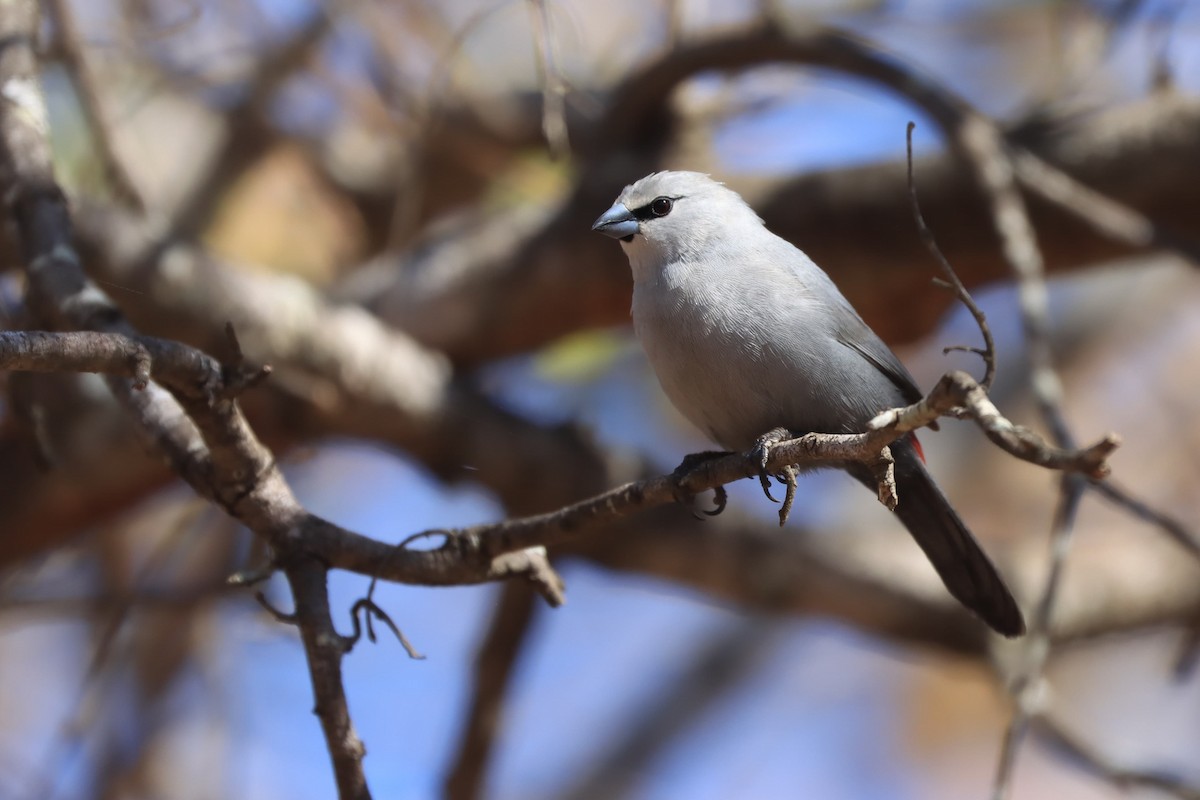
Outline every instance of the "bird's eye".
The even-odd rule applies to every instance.
[[[658,217],[666,216],[672,210],[673,202],[671,198],[663,196],[655,199],[650,205],[650,209],[653,214]]]

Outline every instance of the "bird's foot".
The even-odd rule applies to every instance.
[[[697,467],[709,461],[730,455],[729,451],[705,451],[686,455],[679,465],[672,473],[672,493],[677,503],[692,507],[695,495],[684,487],[684,480]],[[714,496],[714,508],[710,510],[701,510],[703,514],[710,517],[717,516],[725,510],[727,503],[727,493],[724,486],[717,486],[713,488]],[[693,509],[692,514],[698,519],[703,519]]]
[[[770,479],[773,477],[785,486],[785,497],[779,511],[780,527],[785,524],[793,505],[796,491],[796,469],[791,466],[786,466],[778,473],[773,474],[767,470],[771,449],[779,443],[795,437],[792,431],[784,428],[775,428],[757,438],[748,456],[757,467],[760,482],[767,498],[773,502],[778,502],[770,492]]]

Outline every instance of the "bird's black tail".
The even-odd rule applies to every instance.
[[[1012,638],[1026,632],[1023,617],[1010,591],[996,569],[925,469],[911,442],[906,439],[895,443],[891,447],[895,462],[895,478],[899,501],[896,513],[924,552],[951,594],[998,633]],[[874,490],[877,484],[867,467],[857,466],[850,471],[856,478]]]

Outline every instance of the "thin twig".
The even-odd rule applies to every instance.
[[[1109,480],[1093,481],[1090,488],[1103,497],[1134,516],[1156,527],[1186,550],[1193,557],[1200,559],[1200,539],[1195,532],[1173,517],[1152,507]]]
[[[1032,721],[1041,710],[1045,692],[1044,669],[1050,653],[1050,621],[1058,595],[1064,565],[1071,541],[1079,503],[1086,485],[1077,475],[1063,475],[1060,496],[1051,535],[1051,555],[1047,575],[1025,642],[1025,663],[1021,673],[1008,689],[1015,701],[1015,707],[1001,747],[992,793],[993,800],[1005,800],[1010,796],[1019,748],[1027,735]]]
[[[980,355],[985,365],[984,377],[978,382],[985,391],[990,390],[995,377],[996,367],[996,355],[994,339],[984,313],[976,303],[939,247],[932,232],[926,223],[921,212],[915,183],[912,138],[915,122],[909,121],[906,130],[906,150],[907,178],[912,215],[922,240],[941,268],[945,281],[944,285],[952,291],[968,310],[976,322],[984,342],[984,349],[959,347],[946,348],[945,353],[954,350],[966,350]]]
[[[350,648],[361,639],[364,625],[359,619],[359,611],[363,613],[366,633],[369,641],[375,644],[377,640],[372,621],[377,618],[390,629],[411,659],[424,660],[425,656],[418,652],[386,611],[376,603],[373,598],[378,579],[373,577],[370,582],[367,594],[355,602],[350,611],[353,631],[348,638]]]
[[[1032,720],[1032,730],[1045,743],[1078,767],[1101,778],[1125,792],[1138,789],[1153,789],[1183,800],[1200,800],[1200,786],[1171,771],[1134,769],[1118,765],[1115,761],[1088,744],[1077,734],[1068,730],[1062,723],[1046,713],[1039,713]]]
[[[1081,473],[1098,479],[1108,475],[1107,457],[1120,445],[1120,437],[1112,433],[1107,434],[1092,445],[1081,449],[1059,447],[1047,442],[1038,434],[1022,426],[1015,425],[1001,414],[979,384],[964,372],[956,371],[944,375],[924,399],[908,407],[883,412],[868,423],[868,430],[907,432],[926,426],[941,416],[962,416],[973,420],[993,442],[1014,456],[1047,468]],[[962,414],[950,403],[961,403]]]
[[[284,612],[273,605],[262,591],[256,591],[253,596],[257,603],[274,618],[278,622],[283,624],[294,625],[298,624],[296,614]]]
[[[549,563],[544,547],[648,506],[673,503],[680,488],[693,495],[760,472],[760,463],[736,453],[701,464],[680,481],[669,475],[628,484],[550,513],[461,530],[434,530],[415,533],[393,547],[353,534],[309,515],[309,552],[318,553],[331,565],[404,582],[433,584],[493,580],[520,574],[532,582],[553,606],[563,603],[562,582]],[[972,377],[958,370],[944,376],[925,398],[909,407],[886,411],[869,422],[866,432],[855,434],[809,434],[773,447],[767,468],[777,474],[790,465],[835,466],[854,460],[876,465],[884,448],[900,436],[947,415],[972,419],[994,443],[1013,455],[1046,468],[1100,477],[1108,473],[1107,458],[1120,443],[1112,434],[1083,449],[1069,450],[1049,445],[1036,434],[1005,419]],[[204,425],[245,425],[236,417],[205,421],[209,404],[226,405],[219,388],[228,370],[207,357],[181,345],[148,338],[80,333],[76,334],[38,334],[35,339],[50,361],[59,356],[53,345],[83,349],[87,366],[125,374],[130,368],[126,353],[133,342],[150,355],[149,371],[155,380],[175,389]],[[155,417],[157,389],[153,384],[144,391],[119,394],[156,433],[155,444],[172,454],[178,468],[200,492],[232,510],[246,493],[235,484],[223,489],[215,488],[207,477],[216,464],[193,464],[197,456],[190,434],[176,441],[176,430],[185,430]],[[223,447],[233,466],[250,455],[251,440],[238,444],[236,438]],[[445,538],[441,546],[427,550],[411,550],[409,544],[431,535]],[[37,368],[28,358],[6,360],[0,346],[0,368]],[[118,352],[122,356],[102,363],[86,347],[90,344]],[[886,504],[896,493],[886,485],[887,469],[881,472],[881,500]],[[278,469],[269,460],[255,467],[261,478]],[[0,345],[9,340],[20,342],[25,333],[0,334]],[[291,542],[291,527],[280,545]],[[252,436],[247,427],[240,436]]]

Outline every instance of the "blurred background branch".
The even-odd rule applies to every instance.
[[[200,797],[348,797],[371,785],[377,796],[981,797],[989,786],[1013,690],[1036,742],[1004,776],[1013,797],[1098,798],[1145,786],[1194,797],[1197,682],[1169,683],[1174,662],[1193,650],[1200,599],[1194,528],[1197,517],[1196,273],[1200,115],[1195,4],[1078,2],[886,4],[502,3],[48,0],[7,4],[0,20],[21,30],[1,51],[3,113],[10,225],[0,235],[6,328],[94,329],[174,341],[237,365],[225,329],[232,322],[246,365],[271,364],[272,377],[239,397],[237,407],[326,553],[357,569],[414,530],[458,528],[541,513],[663,471],[699,441],[667,411],[627,335],[630,277],[616,247],[587,229],[624,183],[666,166],[707,170],[742,193],[770,225],[821,263],[927,388],[957,365],[940,348],[969,339],[970,324],[940,289],[908,208],[902,130],[915,114],[920,207],[946,255],[993,324],[999,364],[991,398],[1013,421],[1090,441],[1109,429],[1124,434],[1101,505],[1084,495],[1052,571],[1047,548],[1060,487],[1040,470],[998,455],[967,427],[949,423],[931,448],[931,468],[1029,604],[1053,588],[1036,645],[998,643],[960,611],[886,513],[823,473],[804,480],[791,526],[780,532],[767,505],[735,485],[726,516],[700,525],[678,506],[653,509],[550,551],[571,601],[558,612],[535,611],[526,583],[445,591],[381,584],[373,597],[429,660],[413,664],[389,637],[342,660],[340,621],[365,588],[319,561],[278,562],[246,513],[234,525],[182,484],[228,501],[195,460],[230,417],[190,396],[67,374],[8,374],[0,440],[0,634],[4,635],[0,795],[21,797],[172,796],[183,785]],[[952,132],[973,121],[986,126],[992,152],[1010,160],[1006,202],[1024,206],[1039,258],[1018,291],[989,205]],[[221,589],[228,573],[278,563],[306,591],[286,602],[277,578],[263,585],[270,602],[308,619],[303,647],[328,678],[322,739],[295,631],[268,618],[245,590]],[[172,451],[171,465],[142,447],[137,425]],[[435,560],[436,540],[408,544],[414,563]],[[352,529],[364,533],[357,556],[336,549]]]

